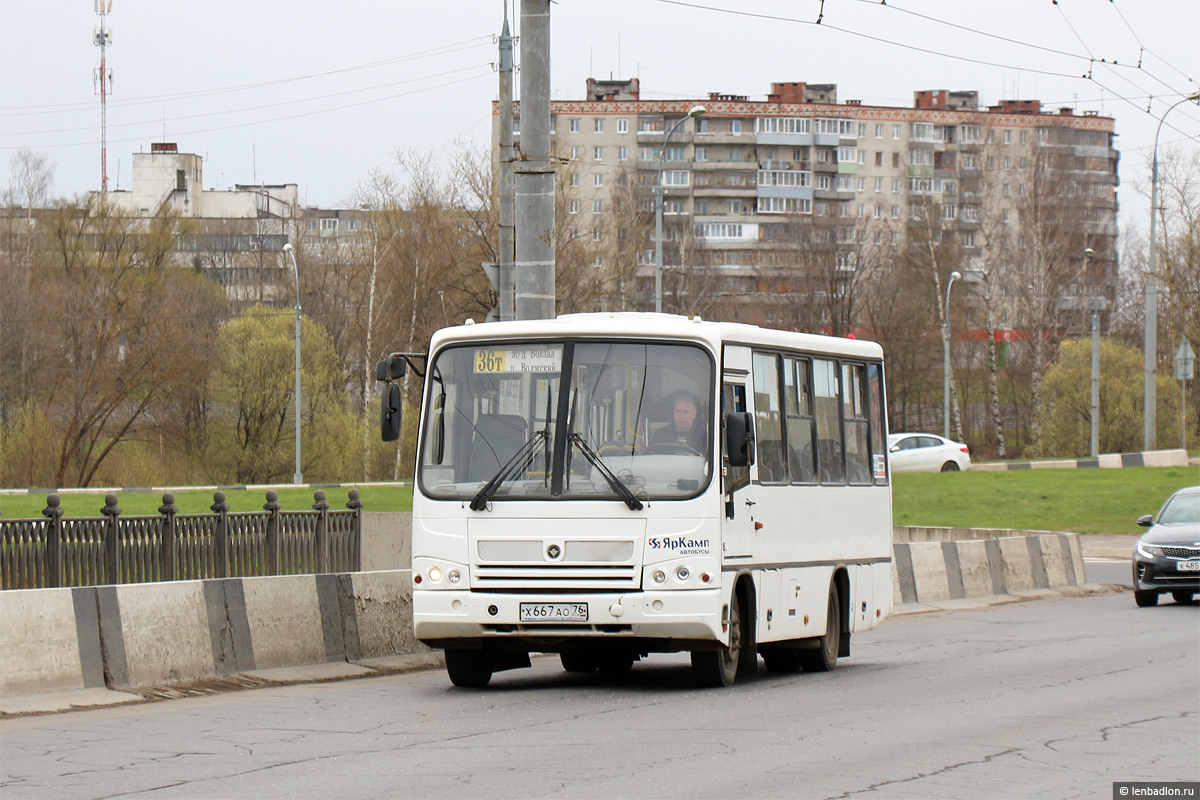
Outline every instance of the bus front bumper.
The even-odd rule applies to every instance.
[[[531,594],[510,593],[496,594],[438,590],[413,590],[413,613],[415,636],[422,641],[454,639],[505,638],[523,639],[601,637],[726,641],[728,634],[723,629],[723,605],[721,589],[681,590],[659,592]],[[577,608],[573,619],[529,621],[528,616],[535,608],[548,605],[586,605],[587,619],[580,621]],[[523,606],[528,619],[522,620]]]

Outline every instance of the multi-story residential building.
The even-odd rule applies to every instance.
[[[869,106],[855,100],[838,102],[836,84],[774,83],[766,101],[715,93],[698,100],[641,100],[637,81],[588,81],[586,100],[551,102],[553,146],[559,157],[568,229],[610,238],[594,266],[637,253],[637,307],[653,307],[654,186],[662,184],[667,294],[664,309],[697,312],[720,306],[720,315],[785,326],[845,330],[859,322],[851,302],[858,283],[882,269],[926,266],[943,276],[955,268],[993,305],[992,326],[1078,330],[1096,297],[1112,301],[1116,286],[1116,154],[1113,119],[1066,108],[1046,114],[1037,100],[1007,101],[981,108],[976,92],[918,91],[910,108]],[[702,117],[685,118],[697,103],[705,107]],[[615,240],[639,237],[636,248]]]

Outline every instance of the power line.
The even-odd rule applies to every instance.
[[[113,107],[123,107],[209,96],[231,92],[236,92],[308,80],[415,60],[473,49],[491,41],[494,37],[487,35],[384,60],[314,73],[262,82],[171,94],[149,96],[114,102]],[[0,116],[21,116],[90,111],[95,105],[89,102],[48,105],[16,106],[8,110],[0,110]],[[29,109],[50,109],[42,111]]]
[[[247,122],[178,132],[175,136],[184,136],[253,126],[294,119],[369,105],[412,95],[493,75],[490,63],[487,72],[412,90],[398,93],[379,98],[294,114]],[[87,146],[95,146],[95,141],[38,145],[40,149]],[[123,139],[113,140],[118,143],[125,143],[142,141],[144,137],[132,137]],[[18,150],[25,145],[0,146],[0,150]]]
[[[433,79],[484,67],[491,68],[490,61],[444,72],[360,88],[291,100],[240,108],[171,117],[166,117],[161,120],[150,120],[115,124],[108,127],[133,127],[209,117],[273,108],[340,97]],[[82,130],[91,130],[94,126],[90,126],[45,130],[21,131],[8,132],[8,135],[21,136],[55,134],[76,132]]]

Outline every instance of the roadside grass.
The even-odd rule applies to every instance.
[[[1082,469],[1049,469],[994,472],[972,471],[956,473],[901,474],[893,478],[893,522],[898,525],[999,528],[1072,531],[1082,533],[1134,534],[1144,530],[1135,524],[1139,515],[1156,512],[1168,495],[1179,488],[1200,483],[1200,471],[1191,466],[1167,468]],[[365,511],[410,511],[412,506],[412,485],[359,486]],[[6,519],[40,518],[48,491],[34,495],[0,495],[0,516]],[[70,516],[100,516],[105,491],[60,494],[65,513]],[[161,501],[161,492],[137,491],[119,492],[119,506],[125,515],[156,514]],[[175,492],[179,514],[207,513],[214,497],[211,489]],[[224,488],[231,511],[261,511],[267,491]],[[311,509],[314,489],[277,489],[284,510]],[[349,487],[323,489],[332,508],[344,508]]]
[[[1200,470],[1192,466],[1163,468],[1073,469],[1012,470],[1003,472],[917,473],[896,475],[893,479],[893,522],[898,525],[1071,531],[1079,533],[1135,534],[1144,530],[1135,523],[1139,515],[1156,513],[1168,496],[1179,488],[1200,483]]]
[[[412,506],[412,485],[358,486],[365,511],[410,511]],[[0,495],[0,516],[5,519],[40,518],[49,492],[26,495]],[[123,515],[155,515],[162,502],[162,492],[139,490],[118,492],[118,503]],[[60,494],[65,516],[100,516],[107,491]],[[230,511],[261,511],[266,501],[266,489],[223,488]],[[214,490],[188,490],[173,493],[180,514],[208,513],[212,504]],[[314,488],[284,488],[276,490],[283,510],[294,511],[312,509]],[[344,509],[350,486],[342,488],[323,488],[331,509]]]

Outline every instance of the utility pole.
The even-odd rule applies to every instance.
[[[552,319],[555,314],[555,170],[550,151],[550,105],[549,101],[550,51],[550,0],[521,0],[520,42],[521,46],[520,114],[521,126],[520,159],[514,163],[516,199],[516,237],[515,254],[516,318],[521,319]]]
[[[101,99],[101,193],[108,194],[107,165],[107,153],[106,142],[107,138],[106,107],[107,96],[111,90],[112,76],[111,71],[106,64],[106,50],[112,41],[112,32],[106,25],[106,16],[111,12],[112,0],[95,0],[95,12],[100,16],[100,26],[93,31],[93,43],[100,48],[100,66],[94,73],[94,81]]]
[[[499,320],[506,321],[515,319],[513,283],[514,240],[515,236],[513,152],[513,108],[512,85],[513,61],[513,40],[509,28],[506,2],[504,20],[499,43],[499,106],[499,241],[497,289]]]

